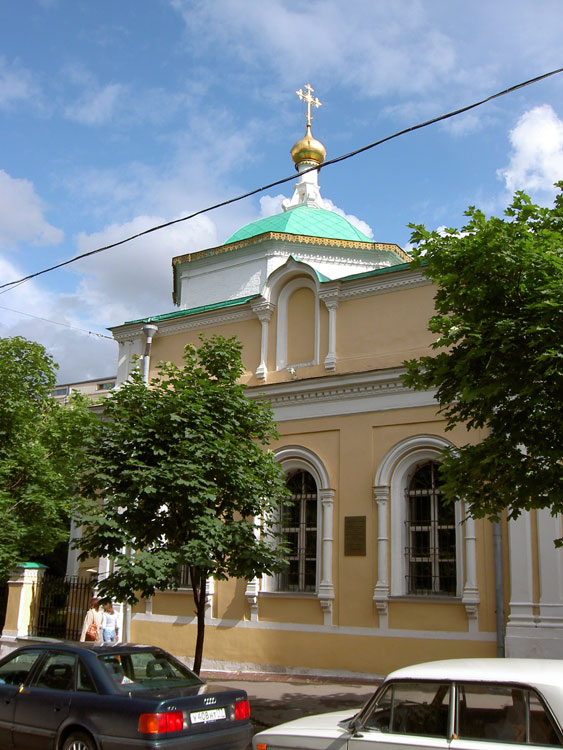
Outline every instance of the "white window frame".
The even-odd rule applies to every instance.
[[[299,469],[309,472],[313,477],[317,486],[317,555],[316,592],[288,592],[278,590],[276,577],[263,576],[260,583],[260,592],[290,597],[318,597],[324,613],[324,621],[326,625],[332,625],[332,602],[334,598],[333,571],[333,541],[334,490],[330,487],[328,473],[321,459],[313,452],[301,446],[289,445],[275,451],[276,459],[286,473]]]
[[[438,436],[430,435],[418,435],[406,439],[400,442],[389,451],[381,463],[376,474],[375,483],[376,493],[380,499],[387,495],[390,513],[390,530],[388,540],[391,544],[390,560],[391,564],[390,581],[382,580],[380,573],[377,587],[379,599],[386,598],[385,589],[388,596],[422,599],[434,598],[428,595],[409,594],[406,588],[406,568],[405,549],[407,545],[405,521],[407,517],[406,491],[417,468],[427,461],[441,462],[441,452],[454,444]],[[455,509],[456,525],[456,572],[457,584],[456,597],[461,597],[465,592],[463,584],[464,530],[462,522],[463,514],[462,504],[458,502]],[[382,538],[383,529],[378,536]],[[454,598],[447,595],[447,599]]]

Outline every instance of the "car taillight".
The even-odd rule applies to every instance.
[[[256,746],[256,750],[267,750],[268,747],[267,744],[263,743],[258,743]]]
[[[250,704],[248,700],[242,700],[235,703],[234,707],[235,711],[235,720],[241,720],[250,718]]]
[[[175,712],[155,713],[144,713],[139,716],[138,727],[138,731],[145,734],[158,734],[183,730],[184,724],[184,717],[182,711],[173,711]]]

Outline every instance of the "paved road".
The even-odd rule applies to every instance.
[[[209,682],[226,683],[230,686],[245,689],[251,702],[252,721],[256,732],[271,726],[307,715],[349,708],[352,714],[372,695],[378,683],[374,682],[346,681],[330,682],[323,680],[293,677],[286,679],[262,675],[253,675],[251,679],[244,679],[244,674],[233,678],[215,674],[201,674]]]

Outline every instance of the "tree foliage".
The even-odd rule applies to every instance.
[[[83,448],[85,435],[95,417],[90,414],[83,400],[76,397],[67,408],[52,399],[52,390],[55,386],[57,365],[41,345],[20,337],[0,338],[0,379],[1,387],[0,410],[0,581],[7,579],[10,569],[16,564],[49,553],[61,542],[68,538],[71,511],[76,501],[77,484],[85,459]]]
[[[446,493],[451,499],[464,498],[473,517],[497,517],[506,508],[510,517],[517,517],[521,511],[535,507],[549,507],[555,515],[563,510],[563,199],[559,191],[552,209],[535,206],[528,196],[518,191],[503,218],[488,218],[472,206],[465,212],[469,219],[463,230],[427,231],[424,226],[412,225],[412,241],[416,244],[415,261],[436,285],[435,312],[428,327],[437,337],[433,345],[436,354],[407,362],[406,384],[417,389],[437,389],[437,399],[449,429],[461,424],[487,431],[483,440],[447,452],[442,470]]]
[[[249,578],[282,570],[284,546],[278,544],[266,519],[273,519],[286,495],[284,476],[272,453],[263,449],[276,434],[270,407],[265,402],[247,399],[244,386],[237,382],[243,372],[239,342],[216,336],[202,340],[201,347],[186,346],[182,368],[170,362],[160,362],[157,375],[146,387],[138,371],[106,402],[105,418],[90,448],[90,465],[83,482],[83,489],[91,499],[90,513],[83,518],[82,555],[108,556],[115,562],[112,574],[100,583],[101,594],[133,603],[160,590],[175,588],[179,565],[188,566],[198,620],[195,669],[199,670],[203,646],[206,579]],[[97,504],[100,497],[104,498],[103,510]],[[259,518],[265,520],[258,533]]]

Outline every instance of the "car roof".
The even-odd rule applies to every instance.
[[[36,640],[30,639],[25,644],[18,644],[18,650],[23,648],[30,649],[28,648],[47,650],[51,649],[75,651],[92,651],[96,653],[106,653],[114,651],[125,652],[143,651],[150,650],[164,653],[160,647],[126,642],[105,643],[93,642],[88,642],[66,641],[54,639],[46,639]]]
[[[386,677],[386,681],[393,679],[414,679],[456,681],[513,683],[541,687],[547,686],[560,687],[563,676],[563,660],[522,658],[465,658],[434,661],[417,664],[396,670],[391,673]]]

